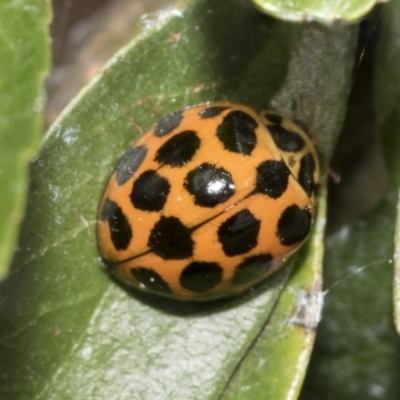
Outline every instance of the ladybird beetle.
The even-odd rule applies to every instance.
[[[98,246],[103,260],[110,268],[110,273],[126,285],[148,292],[183,300],[211,299],[240,293],[262,280],[281,267],[287,257],[301,246],[309,234],[316,211],[316,191],[319,180],[319,162],[317,150],[312,138],[300,123],[294,122],[272,111],[257,112],[248,106],[225,102],[217,102],[198,105],[173,112],[163,118],[123,154],[110,178],[100,202],[97,227]]]

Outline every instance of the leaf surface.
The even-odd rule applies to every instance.
[[[270,15],[283,20],[300,22],[311,21],[317,21],[321,23],[330,25],[338,20],[350,23],[356,22],[365,16],[374,6],[383,1],[369,0],[297,0],[293,1],[285,0],[280,0],[276,1],[270,0],[253,0],[254,4],[261,10]]]
[[[382,21],[382,31],[379,44],[379,51],[377,57],[376,94],[377,117],[381,134],[384,142],[387,158],[387,163],[391,176],[394,190],[399,190],[400,184],[400,161],[398,156],[400,148],[400,144],[398,131],[400,104],[400,74],[395,65],[400,61],[400,47],[399,43],[400,35],[400,29],[398,23],[398,17],[400,17],[400,5],[396,2],[392,2],[384,9]],[[400,251],[400,223],[399,208],[400,201],[398,201],[397,208],[397,216],[394,241],[395,243],[393,258],[395,268],[394,279],[394,303],[395,321],[397,330],[400,334],[400,261],[399,257]]]
[[[399,119],[399,83],[395,63],[399,57],[398,44],[398,19],[400,10],[398,2],[391,2],[383,12],[379,50],[376,54],[374,69],[376,79],[375,86],[375,101],[378,130],[383,143],[385,159],[391,180],[391,188],[385,198],[366,215],[351,226],[345,226],[326,241],[324,265],[325,303],[322,321],[318,329],[317,339],[301,398],[302,400],[325,399],[361,400],[366,398],[391,400],[397,399],[400,388],[398,377],[400,373],[399,363],[400,339],[395,330],[393,318],[393,265],[396,269],[395,274],[395,301],[396,321],[399,326],[398,283],[398,233],[396,237],[396,204],[398,206],[400,141],[398,133]],[[375,190],[376,180],[370,179],[359,194],[360,197],[368,197],[371,191]],[[365,84],[359,93],[361,97],[365,96]],[[375,147],[380,147],[380,141],[376,140]],[[368,148],[369,142],[360,145]],[[355,159],[354,163],[355,169],[359,160]],[[362,125],[363,119],[357,122]]]
[[[17,239],[19,229],[19,225],[23,215],[28,187],[28,174],[27,165],[36,151],[42,129],[42,115],[44,99],[43,86],[43,80],[49,68],[49,39],[47,30],[49,19],[49,2],[45,0],[36,1],[32,0],[23,0],[18,2],[6,1],[0,2],[0,157],[0,186],[2,190],[0,198],[0,279],[4,277],[8,270]]]

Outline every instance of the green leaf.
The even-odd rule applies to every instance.
[[[399,75],[394,64],[399,57],[398,44],[398,18],[400,10],[398,2],[391,2],[383,12],[379,50],[376,54],[375,75],[377,79],[375,89],[378,127],[382,137],[385,154],[392,185],[391,190],[377,206],[352,226],[346,226],[326,241],[324,265],[324,280],[326,289],[325,304],[322,321],[318,329],[317,339],[301,399],[339,399],[350,400],[378,399],[393,400],[398,398],[400,387],[398,377],[400,373],[399,357],[400,351],[400,339],[394,329],[392,297],[393,277],[393,259],[398,270],[397,250],[393,248],[396,226],[396,202],[398,207],[400,141],[398,133],[399,119]],[[375,180],[368,180],[359,197],[368,197],[378,184]],[[357,72],[364,78],[364,85],[360,86],[359,98],[365,97],[365,79],[371,77],[359,68]],[[369,144],[358,141],[359,147],[367,148]],[[354,169],[359,168],[359,159],[354,159]],[[353,109],[358,104],[350,104]],[[379,140],[374,147],[379,147]],[[358,124],[365,123],[359,120]]]
[[[324,268],[324,279],[326,290],[323,318],[318,330],[316,343],[303,390],[301,399],[333,399],[356,400],[377,398],[386,400],[397,399],[400,388],[398,377],[400,372],[399,359],[400,341],[394,330],[391,305],[393,270],[390,260],[393,250],[395,204],[392,194],[367,216],[351,227],[345,227],[327,240],[325,251]]]
[[[27,165],[36,151],[42,127],[42,113],[44,100],[43,91],[43,81],[49,65],[49,41],[47,32],[49,19],[49,4],[47,0],[36,1],[30,0],[24,0],[16,2],[4,0],[0,2],[0,159],[0,186],[2,190],[0,198],[0,279],[4,277],[8,269],[18,235],[19,225],[23,215],[28,187]]]
[[[311,343],[310,334],[296,325],[300,299],[308,299],[304,294],[316,291],[319,272],[314,251],[322,251],[312,243],[311,254],[303,253],[304,266],[298,266],[288,285],[288,292],[277,305],[290,270],[289,266],[259,289],[237,299],[201,304],[181,303],[127,293],[108,279],[101,269],[94,232],[97,207],[104,186],[118,158],[129,143],[166,113],[185,106],[209,100],[227,100],[243,102],[258,108],[274,107],[292,116],[293,106],[301,97],[309,121],[318,135],[323,152],[330,154],[342,120],[352,64],[356,29],[351,27],[322,28],[316,25],[298,26],[269,19],[239,0],[220,1],[191,1],[181,8],[164,13],[145,34],[118,53],[63,114],[46,135],[40,154],[32,166],[32,184],[27,213],[11,274],[3,286],[0,311],[2,317],[0,363],[4,371],[0,376],[2,396],[11,399],[130,398],[213,399],[224,396],[231,398],[246,398],[243,388],[250,381],[235,377],[236,372],[246,374],[254,365],[247,366],[247,357],[254,357],[258,336],[267,342],[285,327],[291,332],[286,342],[260,373],[270,381],[272,397],[278,399],[285,393],[299,390]],[[274,367],[274,361],[284,353],[291,371],[283,385],[279,385],[280,373]],[[259,378],[256,373],[250,380],[256,386]],[[321,238],[322,225],[318,224],[317,238]],[[269,320],[276,307],[277,317]],[[317,307],[311,316],[319,315]]]
[[[300,22],[309,21],[317,21],[321,23],[329,25],[338,20],[344,21],[349,23],[356,22],[365,16],[377,3],[389,1],[387,0],[328,0],[318,0],[310,1],[298,0],[294,1],[290,0],[253,0],[253,3],[261,10],[267,14],[283,20]]]
[[[394,186],[399,190],[400,184],[400,161],[398,156],[400,149],[400,144],[398,132],[400,107],[400,74],[396,66],[400,61],[400,47],[399,43],[400,35],[398,20],[400,16],[400,4],[397,2],[391,2],[385,10],[377,63],[377,97],[376,101],[378,113],[377,114],[386,149],[388,164]],[[398,200],[397,209],[397,214],[395,242],[395,246],[393,258],[395,267],[394,282],[394,299],[395,321],[397,330],[400,334],[400,262],[399,258],[400,246],[400,200]]]

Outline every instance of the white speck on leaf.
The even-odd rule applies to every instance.
[[[175,8],[168,8],[170,9],[163,10],[159,12],[143,14],[141,18],[140,19],[141,24],[143,25],[145,29],[149,29],[153,27],[155,24],[167,21],[169,19],[175,17],[182,18],[183,16],[182,12],[179,9]]]
[[[82,355],[84,359],[89,359],[92,353],[92,347],[89,345],[87,345],[82,348]]]
[[[62,139],[65,144],[70,145],[71,145],[76,142],[78,138],[77,137],[78,130],[74,128],[67,128],[62,135]]]
[[[314,330],[317,326],[320,319],[324,296],[323,292],[319,291],[308,292],[306,291],[302,291],[298,297],[297,302],[296,309],[290,319],[290,322],[296,325],[304,327],[306,329]]]
[[[52,198],[52,199],[55,203],[59,198],[60,192],[60,188],[58,186],[50,185],[49,186],[49,190],[51,194]]]

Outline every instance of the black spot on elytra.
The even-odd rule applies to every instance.
[[[131,269],[131,273],[135,279],[138,283],[141,289],[147,291],[152,292],[158,294],[170,296],[172,293],[171,289],[168,284],[158,273],[151,269],[143,267],[138,267]]]
[[[257,245],[257,239],[260,228],[261,222],[253,216],[253,215],[248,209],[244,209],[226,220],[220,226],[218,230],[218,239],[222,246],[224,253],[228,256],[233,256],[247,253]]]
[[[180,283],[182,287],[190,291],[198,293],[205,292],[215,287],[221,282],[223,273],[222,269],[218,263],[210,262],[192,262],[184,268],[181,274],[180,279]]]
[[[267,274],[270,269],[273,265],[273,258],[271,254],[265,254],[261,255],[252,256],[247,258],[241,263],[236,267],[232,280],[232,285],[241,285],[249,283],[258,279]]]
[[[277,125],[281,125],[283,119],[282,116],[279,115],[274,113],[264,112],[263,116],[271,122]]]
[[[257,142],[255,131],[258,125],[256,121],[248,114],[242,111],[234,110],[225,116],[222,123],[218,127],[216,133],[224,148],[232,152],[248,155],[250,155],[254,148]]]
[[[137,170],[143,161],[147,153],[147,148],[144,146],[139,146],[135,147],[129,147],[122,156],[119,161],[115,169],[116,175],[116,180],[118,185],[122,185],[127,182],[130,178]]]
[[[199,166],[188,173],[184,182],[185,189],[194,196],[194,200],[195,204],[204,207],[213,207],[226,201],[235,193],[235,185],[229,172],[222,168],[219,168],[207,163],[204,163]]]
[[[164,136],[170,133],[176,128],[179,126],[183,118],[183,110],[177,110],[167,115],[161,119],[157,123],[154,131],[154,135],[160,137]]]
[[[176,134],[163,144],[158,150],[156,154],[155,161],[161,164],[166,164],[173,167],[181,167],[188,163],[192,158],[200,146],[200,140],[195,131],[187,130]]]
[[[131,202],[135,208],[145,211],[160,211],[164,206],[170,191],[170,185],[167,179],[161,176],[155,170],[147,170],[140,175],[134,183],[130,196]]]
[[[158,222],[154,226],[149,236],[148,245],[154,253],[164,259],[183,259],[192,256],[194,243],[191,237],[191,230],[184,225],[177,217],[166,217],[162,216]]]
[[[130,223],[117,203],[107,198],[102,205],[100,213],[100,217],[102,221],[107,221],[109,226],[110,233],[111,239],[116,250],[123,250],[127,249],[132,239],[133,235],[132,229]]]
[[[308,196],[309,196],[313,193],[315,186],[313,175],[316,167],[314,158],[312,154],[310,152],[301,158],[300,164],[300,168],[299,173],[298,180],[300,184],[304,189]]]
[[[305,145],[305,142],[301,135],[296,132],[287,130],[279,125],[269,125],[268,128],[271,133],[274,141],[278,148],[284,151],[291,152],[297,152],[303,149]]]
[[[296,205],[293,205],[286,208],[282,214],[278,222],[276,234],[282,244],[289,246],[293,245],[302,241],[307,237],[311,228],[311,213],[309,207],[302,209]]]
[[[268,160],[259,164],[257,168],[256,185],[255,191],[261,193],[265,194],[274,199],[279,198],[287,189],[290,172],[284,161]]]
[[[229,107],[217,106],[211,106],[213,107],[208,107],[203,110],[199,113],[200,117],[203,119],[211,118],[217,116]]]

